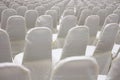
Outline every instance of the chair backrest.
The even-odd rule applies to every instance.
[[[0,20],[1,22],[1,17],[3,10],[7,9],[7,7],[5,6],[0,6]]]
[[[103,26],[105,19],[107,15],[107,11],[104,9],[100,9],[97,13],[97,14],[100,18],[100,25],[99,23],[101,29],[102,25]]]
[[[84,25],[85,20],[88,16],[92,14],[92,11],[88,9],[83,9],[85,10],[82,10],[78,23],[78,25]]]
[[[25,18],[21,16],[15,15],[17,16],[12,16],[8,18],[6,29],[8,34],[9,34],[10,40],[13,41],[25,40],[26,31],[26,27]]]
[[[9,37],[6,31],[5,31],[1,29],[0,30],[0,62],[12,62],[11,49]]]
[[[26,36],[26,43],[24,53],[24,60],[23,58],[24,61],[22,62],[27,62],[40,60],[51,59],[51,48],[52,38],[52,34],[50,29],[46,27],[37,27],[35,28],[34,28],[28,31],[27,35]]]
[[[45,11],[45,8],[42,6],[38,6],[34,9],[38,11],[38,14],[39,16],[44,15]]]
[[[97,13],[100,9],[101,8],[97,6],[93,8],[93,15],[96,15]]]
[[[58,38],[65,38],[70,28],[71,29],[73,26],[74,28],[77,24],[77,18],[76,17],[72,15],[67,15],[69,16],[65,16],[61,21],[60,25],[60,29],[58,33]]]
[[[58,20],[59,22],[60,14],[60,8],[58,6],[54,6],[50,9],[52,10],[56,10],[58,14]]]
[[[68,15],[75,15],[74,10],[72,9],[66,9],[65,11],[64,9],[63,16],[64,17]]]
[[[0,80],[30,80],[30,74],[29,70],[22,66],[14,64],[15,63],[0,63]]]
[[[56,29],[57,27],[57,22],[58,18],[57,20],[57,14],[56,10],[49,10],[44,13],[47,15],[51,15],[53,19],[53,28]]]
[[[25,17],[27,29],[34,28],[35,27],[35,23],[37,19],[38,15],[38,12],[35,10],[27,10],[25,14]]]
[[[62,60],[54,67],[51,75],[51,79],[49,80],[97,80],[97,78],[99,71],[98,65],[95,59],[91,57],[84,57],[86,56],[82,57],[84,56],[78,57],[79,56],[75,57],[70,57]]]
[[[26,11],[28,10],[26,6],[21,6],[19,7],[18,7],[16,11],[17,11],[17,14],[24,17]]]
[[[113,60],[109,71],[107,77],[107,79],[105,80],[119,80],[120,78],[120,70],[119,69],[120,65],[119,60],[120,62],[120,52],[117,57]]]
[[[75,56],[79,56],[83,55],[81,56],[85,55],[86,47],[88,43],[89,37],[89,31],[88,27],[84,26],[77,26],[79,27],[75,27],[69,30],[68,35],[66,37],[65,42],[63,47],[62,58],[61,56],[62,59],[68,57]]]
[[[53,18],[49,15],[42,15],[38,17],[36,21],[36,27],[47,27],[51,29],[52,31],[53,29]]]
[[[113,13],[118,15],[119,17],[119,23],[120,21],[120,9],[117,9],[113,11]]]
[[[100,20],[98,15],[90,15],[92,16],[88,16],[85,21],[85,25],[88,26],[90,34],[90,37],[95,37],[97,33],[99,28],[99,24]]]
[[[106,24],[113,23],[118,23],[119,19],[119,16],[116,14],[111,14],[107,16],[104,23],[103,28]]]
[[[17,14],[17,12],[13,9],[6,9],[2,12],[1,17],[1,27],[2,29],[6,29],[7,21],[9,17]]]
[[[113,47],[115,40],[115,38],[117,34],[119,26],[117,23],[109,23],[111,24],[107,24],[104,28],[98,41],[96,46],[95,55],[101,53],[108,52],[106,51],[111,51]]]

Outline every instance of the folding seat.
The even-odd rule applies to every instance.
[[[61,59],[68,57],[75,56],[85,56],[85,53],[89,38],[89,31],[88,27],[84,26],[76,26],[78,27],[74,27],[70,29],[66,37],[65,42],[63,47]]]
[[[44,7],[42,6],[38,6],[34,9],[37,11],[38,11],[39,16],[44,15],[45,11],[46,11]]]
[[[100,9],[97,13],[97,14],[100,18],[100,22],[99,26],[100,24],[99,29],[101,29],[104,23],[105,19],[107,15],[107,11],[104,9]]]
[[[119,25],[115,23],[109,23],[111,24],[107,24],[104,28],[98,41],[96,45],[96,47],[93,55],[96,59],[100,67],[100,74],[107,74],[108,70],[109,70],[110,62],[112,58],[112,56],[111,52],[115,41],[115,37],[116,37],[118,31]]]
[[[72,9],[66,9],[65,11],[64,9],[63,16],[64,17],[68,15],[75,15],[74,10]]]
[[[113,60],[109,71],[107,75],[107,79],[105,80],[119,80],[120,78],[120,73],[119,69],[120,65],[119,61],[120,59],[120,52],[117,57]]]
[[[51,73],[52,64],[51,55],[52,57],[51,52],[52,37],[52,33],[50,29],[45,27],[35,27],[37,28],[33,28],[29,30],[26,36],[26,46],[25,44],[24,54],[22,53],[16,56],[14,60],[14,62],[16,62],[17,64],[17,59],[19,63],[20,59],[21,61],[25,67],[27,67],[31,72],[32,80],[47,80],[49,79],[50,71]]]
[[[85,21],[85,25],[88,26],[90,35],[89,43],[91,46],[94,42],[96,38],[96,35],[99,29],[99,25],[100,19],[98,15],[91,15],[87,17]]]
[[[0,30],[0,63],[5,62],[12,62],[11,49],[9,37],[6,31],[5,31],[1,29]]]
[[[27,10],[25,14],[26,25],[27,29],[34,28],[35,27],[35,23],[38,16],[38,12],[35,10]]]
[[[14,56],[19,53],[23,51],[24,45],[25,40],[26,30],[25,18],[21,16],[15,15],[17,16],[12,16],[8,18],[6,29],[8,34],[9,34],[10,42],[11,42],[12,52],[13,56]]]
[[[75,27],[77,24],[77,18],[76,17],[72,15],[67,15],[69,16],[65,16],[61,21],[60,25],[60,29],[58,33],[57,39],[56,40],[56,44],[58,48],[62,48],[64,44],[64,41],[69,30],[70,29],[73,27]]]
[[[113,23],[118,23],[119,19],[119,16],[116,14],[111,14],[107,16],[104,23],[103,28],[106,24]]]
[[[30,80],[30,71],[26,68],[22,66],[14,64],[15,63],[0,63],[0,73],[1,71],[0,76],[0,80]]]
[[[1,15],[3,11],[4,10],[8,8],[5,6],[0,6],[0,22],[1,20]]]
[[[36,27],[47,27],[51,29],[52,31],[53,29],[53,20],[51,16],[49,15],[42,15],[38,17],[36,21]]]
[[[55,31],[56,33],[57,23],[57,12],[54,10],[47,10],[45,13],[45,15],[51,15],[53,19],[53,28]]]
[[[92,15],[92,11],[88,9],[83,9],[85,10],[82,10],[78,23],[78,25],[84,25],[85,19],[90,15]]]
[[[2,29],[6,29],[7,21],[9,17],[17,14],[16,10],[12,9],[6,9],[2,12],[1,17],[1,27]]]
[[[17,11],[17,15],[23,16],[24,17],[26,10],[27,12],[27,7],[25,6],[21,6],[19,7],[18,7],[16,11]]]
[[[95,59],[91,57],[87,57],[83,56],[79,57],[81,56],[77,56],[75,57],[70,57],[62,60],[54,67],[52,71],[50,80],[97,80],[97,77],[99,72],[99,68],[97,63]]]

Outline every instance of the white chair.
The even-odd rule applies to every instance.
[[[97,13],[97,14],[100,18],[99,31],[101,29],[104,23],[105,19],[107,15],[107,11],[104,9],[100,9]]]
[[[9,36],[11,44],[12,50],[12,56],[14,56],[19,53],[22,52],[23,52],[25,40],[26,30],[27,32],[26,27],[25,18],[21,16],[15,15],[17,16],[12,16],[8,18],[6,29],[7,32]]]
[[[13,9],[6,9],[2,12],[1,17],[1,28],[5,30],[6,29],[7,21],[9,17],[17,14],[17,12]]]
[[[34,9],[38,11],[39,16],[44,15],[45,11],[45,8],[42,6],[38,6]]]
[[[89,38],[89,31],[88,27],[84,26],[79,26],[77,27],[71,28],[68,33],[66,37],[65,42],[63,47],[61,59],[63,59],[67,57],[76,56],[85,56],[85,53]]]
[[[19,15],[24,17],[26,11],[28,10],[26,6],[21,6],[16,9],[17,13],[17,15]]]
[[[0,30],[0,63],[5,62],[12,62],[12,58],[11,49],[9,37],[6,31],[5,31],[1,29]]]
[[[47,15],[51,15],[53,19],[53,28],[56,33],[57,27],[57,22],[58,18],[57,20],[57,14],[56,10],[49,10],[44,13]]]
[[[64,9],[63,16],[64,17],[68,15],[75,15],[74,10],[72,9],[66,9],[65,11]]]
[[[5,6],[1,6],[0,9],[0,20],[1,22],[1,17],[3,10],[7,9],[7,7]]]
[[[97,63],[95,59],[91,57],[86,57],[80,56],[82,57],[77,56],[75,57],[70,57],[62,60],[54,67],[52,71],[50,80],[97,80],[97,77],[99,72],[99,68]]]
[[[51,29],[53,32],[53,18],[49,15],[42,15],[38,17],[36,21],[36,27],[47,27]]]
[[[27,67],[31,72],[32,80],[48,80],[49,78],[50,73],[52,68],[52,57],[51,59],[52,54],[50,53],[52,53],[51,49],[52,45],[51,47],[52,41],[52,33],[50,29],[45,27],[37,27],[35,28],[34,28],[28,31],[27,35],[26,36],[26,43],[25,47],[24,54],[22,53],[16,56],[14,60],[14,62],[18,64],[17,62],[20,62],[20,64],[23,63],[23,65]]]
[[[31,80],[30,77],[30,71],[24,67],[19,65],[17,65],[13,63],[0,63],[0,73],[1,71],[0,76],[0,80]]]
[[[103,28],[106,24],[113,23],[118,23],[119,19],[119,16],[116,14],[111,14],[107,16],[104,23]]]
[[[69,16],[65,16],[61,21],[60,25],[60,29],[58,33],[57,39],[56,40],[56,44],[58,48],[62,48],[64,44],[64,41],[69,30],[70,29],[73,27],[75,27],[77,24],[77,18],[76,17],[72,15],[67,15]]]
[[[59,24],[60,14],[60,8],[58,6],[54,6],[50,9],[53,10],[57,10],[55,11],[59,14],[56,15],[58,15],[57,20],[58,18],[58,22]]]
[[[93,55],[96,59],[100,67],[100,74],[107,74],[108,71],[110,66],[110,62],[112,58],[112,54],[111,53],[115,40],[116,35],[118,31],[119,25],[115,23],[109,23],[111,24],[107,24],[104,28],[102,33],[101,34],[100,38],[97,43],[96,48],[94,52],[94,55]]]
[[[25,14],[26,26],[28,30],[35,27],[35,23],[37,19],[38,15],[38,12],[35,10],[27,10]]]
[[[112,62],[111,67],[107,75],[107,79],[105,80],[119,80],[120,78],[120,73],[119,69],[120,65],[119,61],[120,59],[120,52],[119,54]]]
[[[85,19],[90,15],[92,15],[92,11],[88,9],[83,9],[85,10],[82,10],[78,23],[78,25],[84,25]]]
[[[98,15],[91,15],[87,17],[85,21],[85,25],[88,26],[90,35],[89,44],[90,45],[92,45],[94,42],[96,38],[97,33],[99,29],[99,25],[100,19]]]

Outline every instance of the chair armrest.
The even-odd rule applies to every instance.
[[[62,53],[62,48],[58,48],[60,49],[53,49],[52,52],[52,61],[53,63],[52,62],[53,66],[60,60]]]
[[[114,58],[118,55],[118,51],[120,47],[120,45],[118,44],[114,44],[112,51],[112,58]]]
[[[19,53],[19,54],[15,56],[13,61],[15,64],[22,65],[23,57],[24,53]]]
[[[86,49],[85,56],[93,56],[96,46],[88,45]]]
[[[106,80],[107,76],[105,75],[98,75],[98,79],[96,80]]]

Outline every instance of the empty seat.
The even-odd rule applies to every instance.
[[[5,6],[0,6],[0,20],[1,22],[1,18],[2,12],[6,9],[8,8]]]
[[[51,51],[52,37],[52,33],[50,29],[45,27],[35,27],[37,28],[30,29],[27,34],[26,37],[26,43],[24,51],[24,54],[22,53],[16,56],[14,61],[18,59],[19,60],[23,59],[22,64],[23,62],[23,65],[27,67],[31,72],[32,80],[48,80],[49,78],[49,77],[51,70],[52,66]]]
[[[42,6],[38,6],[34,9],[38,11],[38,14],[39,16],[44,15],[45,11],[45,8]]]
[[[52,31],[53,29],[53,18],[49,15],[42,15],[38,17],[36,21],[36,27],[47,27],[51,29]]]
[[[111,14],[107,16],[104,23],[103,28],[106,24],[113,23],[118,23],[119,19],[119,16],[116,14]]]
[[[68,57],[75,56],[84,56],[85,55],[86,47],[88,43],[89,37],[89,31],[88,27],[84,26],[78,26],[76,27],[75,27],[69,30],[68,35],[66,37],[65,42],[63,48],[62,55],[61,59]]]
[[[56,10],[48,10],[48,12],[47,10],[45,14],[47,15],[51,15],[53,19],[53,27],[56,33],[57,23],[57,14]]]
[[[69,15],[75,15],[74,10],[72,9],[66,9],[65,11],[64,9],[63,16],[63,17]]]
[[[88,16],[92,14],[92,11],[88,9],[83,9],[85,10],[82,10],[78,23],[78,25],[84,25],[85,20]]]
[[[24,17],[26,10],[27,12],[27,7],[25,6],[22,6],[18,7],[16,11],[17,11],[17,14]]]
[[[51,75],[51,79],[49,80],[59,80],[57,79],[62,80],[97,80],[97,78],[99,71],[98,65],[95,59],[91,57],[86,57],[80,56],[82,57],[70,57],[62,60],[54,67]]]
[[[98,15],[91,15],[87,17],[85,21],[85,25],[88,26],[90,35],[89,43],[90,45],[93,44],[95,39],[96,39],[96,35],[99,29],[99,25],[100,19]]]
[[[25,14],[26,25],[27,29],[30,29],[35,27],[35,23],[38,16],[38,12],[35,10],[27,10]]]
[[[30,74],[29,70],[22,66],[11,63],[0,63],[0,73],[1,71],[0,75],[0,79],[3,80],[32,80],[30,78]]]
[[[111,53],[115,40],[116,35],[118,31],[119,25],[115,23],[109,23],[111,24],[107,24],[104,28],[101,34],[100,38],[97,43],[96,48],[94,52],[94,55],[93,55],[96,59],[100,67],[100,74],[107,74],[108,70],[109,70],[110,62],[112,58],[111,54],[112,55]]]
[[[17,12],[13,9],[6,9],[2,12],[1,17],[1,27],[2,29],[6,29],[7,21],[9,17],[17,14]]]
[[[72,15],[67,15],[69,16],[65,16],[61,21],[60,26],[60,30],[59,30],[56,42],[57,46],[58,47],[62,48],[64,44],[64,39],[65,39],[67,34],[70,28],[71,29],[73,26],[74,28],[77,24],[77,18],[76,17]]]
[[[7,25],[6,29],[9,35],[9,36],[11,43],[12,50],[13,56],[14,56],[19,53],[23,51],[25,39],[26,31],[26,27],[25,18],[21,16],[19,16],[15,15],[17,16],[12,16],[8,18]]]
[[[100,18],[100,22],[99,26],[100,24],[99,29],[101,29],[104,23],[105,19],[107,15],[107,11],[104,9],[100,9],[97,13],[97,14]]]
[[[119,67],[120,69],[120,62],[119,64],[120,58],[120,52],[119,54],[112,62],[111,67],[107,76],[107,79],[105,80],[119,80],[120,78],[120,72]]]
[[[0,63],[5,62],[12,62],[11,49],[9,37],[6,31],[5,31],[1,29],[0,30]]]

